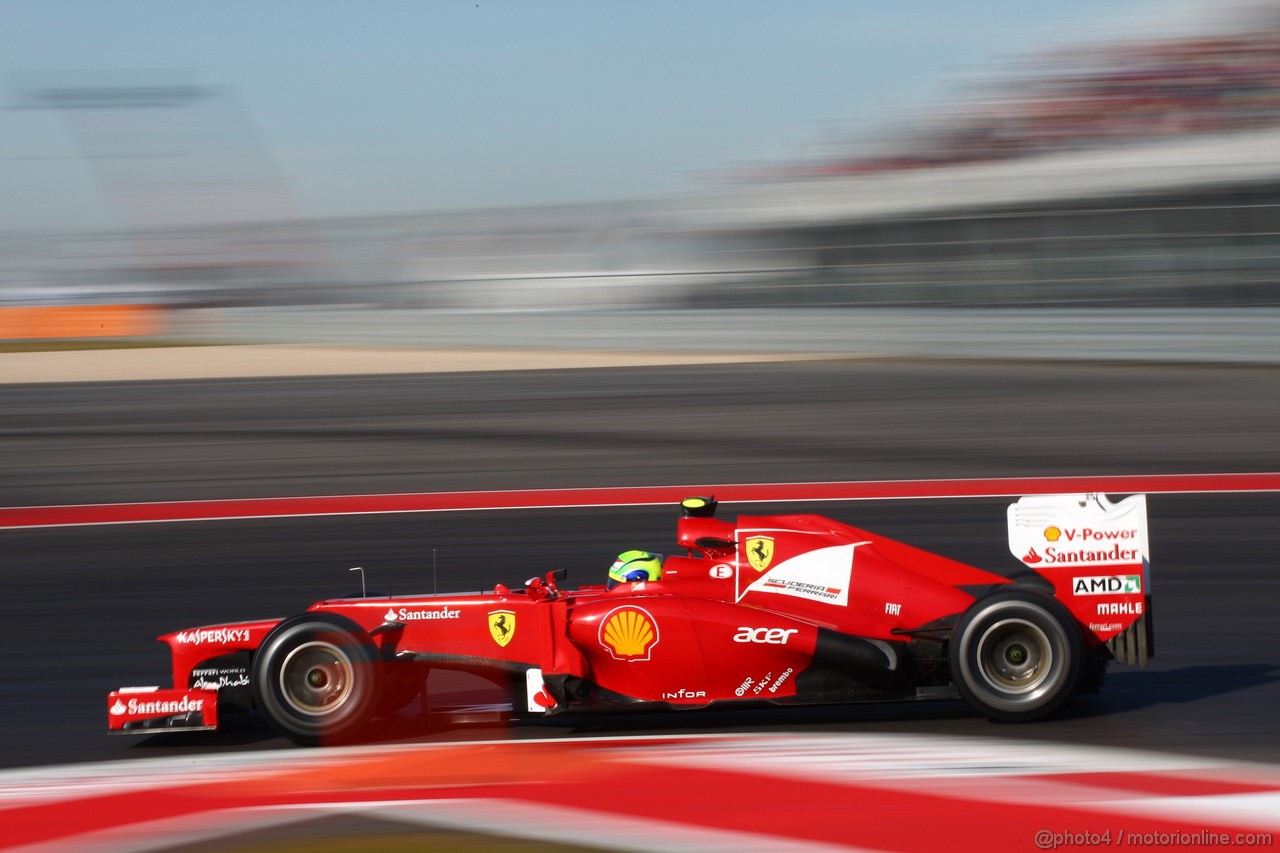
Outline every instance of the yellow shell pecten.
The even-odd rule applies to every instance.
[[[617,612],[609,618],[604,627],[602,637],[606,644],[620,657],[637,657],[645,654],[656,638],[655,628],[646,613],[634,609],[625,609]]]

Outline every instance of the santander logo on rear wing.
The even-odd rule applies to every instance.
[[[1039,570],[1109,567],[1131,567],[1144,577],[1149,560],[1146,495],[1135,495],[1113,504],[1104,494],[1089,494],[1022,497],[1008,508],[1009,549],[1024,565]],[[1098,593],[1129,593],[1143,591],[1131,582],[1117,581],[1114,589],[1097,589]]]
[[[1023,497],[1007,508],[1009,545],[1012,555],[1053,584],[1055,596],[1096,640],[1105,643],[1117,661],[1144,667],[1154,648],[1150,618],[1151,594],[1146,495],[1135,495],[1115,503],[1100,493]]]

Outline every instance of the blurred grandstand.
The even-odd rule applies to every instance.
[[[877,173],[1006,160],[1054,152],[1088,150],[1117,145],[1133,145],[1194,135],[1222,134],[1280,127],[1280,6],[1270,5],[1240,9],[1241,16],[1204,22],[1229,29],[1188,37],[1083,44],[1038,54],[1021,72],[996,81],[988,90],[956,106],[947,114],[910,131],[883,136],[878,153],[835,156],[816,163],[761,172],[759,177],[817,177]]]
[[[906,128],[883,133],[856,147],[799,163],[736,172],[742,186],[719,201],[745,231],[754,219],[774,239],[785,228],[810,252],[811,275],[788,293],[788,301],[846,304],[1028,304],[1255,305],[1280,303],[1280,2],[1218,5],[1182,25],[1183,33],[1134,39],[1090,40],[1041,52],[979,91],[935,110],[921,109]]]
[[[289,219],[139,226],[124,234],[0,236],[0,304],[142,299],[176,305],[353,304],[464,309],[779,306],[1247,306],[1280,304],[1280,1],[1219,6],[1187,32],[1136,39],[1091,40],[1046,51],[944,110],[919,110],[940,117],[882,134],[863,146],[801,162],[747,169],[678,197],[643,202],[436,213],[322,221]]]

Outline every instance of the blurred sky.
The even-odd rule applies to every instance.
[[[1158,6],[1127,0],[955,0],[752,2],[748,0],[582,0],[430,0],[358,2],[232,0],[204,3],[140,0],[0,0],[0,104],[20,104],[23,82],[46,72],[164,70],[235,94],[305,215],[328,216],[597,200],[669,193],[692,185],[704,174],[759,160],[795,159],[833,135],[865,127],[906,106],[942,97],[957,80],[1047,39],[1128,17],[1128,28]],[[46,109],[0,110],[0,230],[74,230],[119,227],[63,119]]]

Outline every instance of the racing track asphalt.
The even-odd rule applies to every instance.
[[[10,387],[0,390],[0,505],[394,491],[799,480],[1277,470],[1278,372],[1272,369],[1075,365],[833,361],[802,364],[319,379]],[[357,588],[348,567],[365,566],[372,590],[429,591],[447,591],[515,581],[549,568],[567,567],[571,581],[598,581],[614,553],[628,546],[667,548],[673,532],[674,509],[623,508],[276,520],[2,531],[0,549],[7,595],[0,604],[1,765],[8,766],[284,745],[253,721],[220,734],[109,739],[104,733],[106,691],[122,684],[163,683],[167,660],[154,635],[205,622],[288,614],[317,598]],[[1275,615],[1280,589],[1275,563],[1278,495],[1155,496],[1150,500],[1158,655],[1148,671],[1114,668],[1100,696],[1082,698],[1057,718],[1030,725],[996,725],[974,717],[959,703],[740,711],[549,720],[516,728],[515,736],[742,730],[918,731],[1095,743],[1280,761],[1280,632]],[[779,511],[818,511],[984,566],[1013,568],[1004,543],[1004,500],[776,506]],[[423,738],[508,736],[500,727],[428,733],[401,726],[382,735]]]

